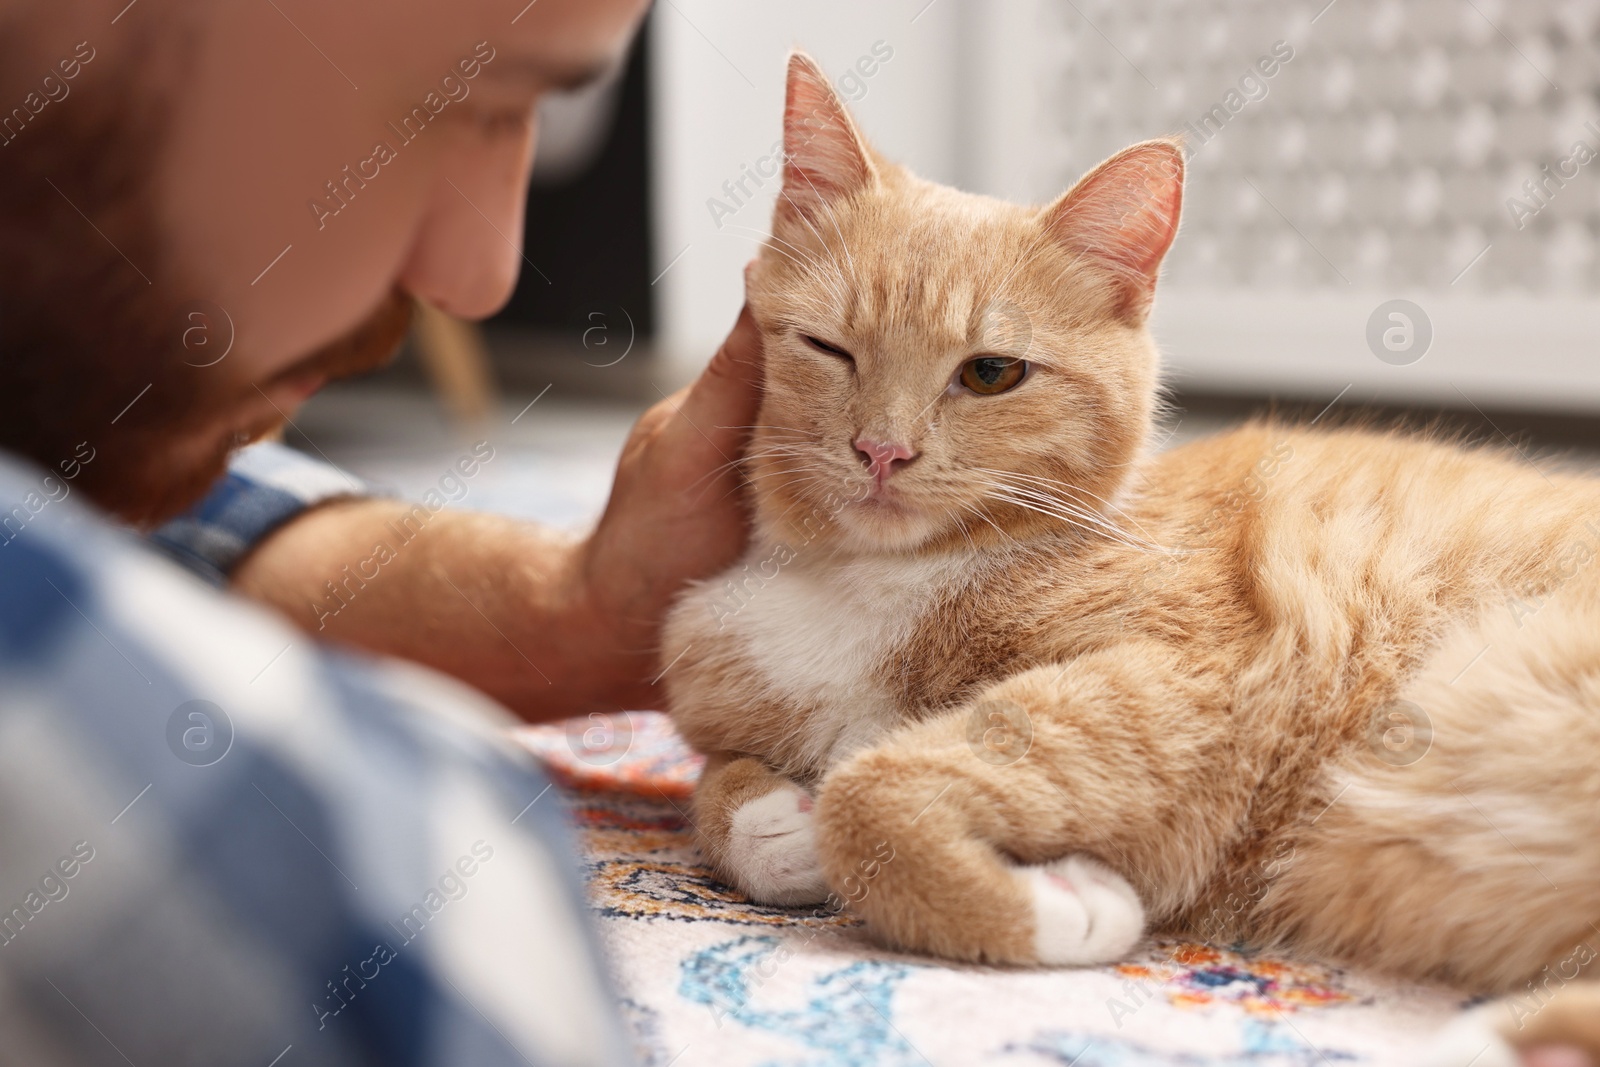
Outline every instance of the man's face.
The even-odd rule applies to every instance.
[[[229,449],[276,426],[325,380],[381,364],[404,334],[410,296],[467,318],[489,315],[508,298],[517,275],[537,99],[618,63],[645,0],[400,0],[332,5],[306,0],[219,5],[200,0],[138,0],[134,5],[0,0],[0,35],[23,41],[0,59],[0,351],[0,447],[26,454],[130,519],[150,523],[184,506],[217,477]]]

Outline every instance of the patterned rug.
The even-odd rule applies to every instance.
[[[1312,963],[1187,943],[1154,941],[1123,965],[1081,970],[1021,970],[950,964],[876,949],[852,915],[755,905],[715,880],[699,861],[686,811],[701,761],[683,745],[661,714],[631,713],[524,729],[518,735],[544,761],[561,789],[580,841],[591,900],[644,1065],[651,1067],[802,1067],[995,1064],[1094,1067],[1377,1064],[1407,1067],[1464,1002],[1443,990],[1401,986]]]

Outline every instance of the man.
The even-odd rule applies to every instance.
[[[625,447],[605,517],[582,541],[490,516],[438,510],[312,635],[245,601],[283,608],[310,630],[307,607],[414,512],[412,504],[371,498],[348,476],[273,445],[239,448],[282,423],[325,381],[383,363],[404,333],[412,299],[470,318],[491,314],[511,292],[539,98],[598,77],[621,59],[643,0],[411,0],[323,5],[304,0],[0,0],[0,737],[0,1063],[612,1063],[628,1058],[584,916],[559,813],[536,770],[503,740],[504,712],[435,672],[333,649],[317,638],[420,662],[463,680],[529,720],[652,704],[658,622],[676,589],[729,563],[742,548],[746,524],[728,457],[739,454],[758,399],[759,342],[746,315],[695,385],[644,414]],[[222,593],[170,562],[173,555],[233,592]],[[130,533],[153,528],[157,551]]]

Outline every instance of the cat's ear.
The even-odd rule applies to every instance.
[[[871,185],[876,180],[876,171],[865,142],[827,76],[813,58],[797,50],[789,57],[784,118],[784,175],[779,207],[810,216],[832,200],[846,197]]]
[[[1092,258],[1099,266],[1109,269],[1118,289],[1119,313],[1132,322],[1141,322],[1149,312],[1159,267],[1176,234],[1181,206],[1185,167],[1181,144],[1171,140],[1155,140],[1134,145],[1117,153],[1089,172],[1059,199],[1041,211],[1040,220],[1050,234],[1080,256]]]

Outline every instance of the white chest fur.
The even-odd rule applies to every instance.
[[[929,608],[971,574],[971,559],[962,553],[926,558],[896,558],[843,561],[800,558],[773,569],[769,552],[758,550],[728,575],[703,587],[696,598],[705,601],[706,639],[737,641],[742,659],[770,692],[793,704],[815,709],[798,727],[806,736],[792,739],[798,762],[815,771],[824,770],[852,751],[870,743],[902,718],[894,682],[894,661]]]

